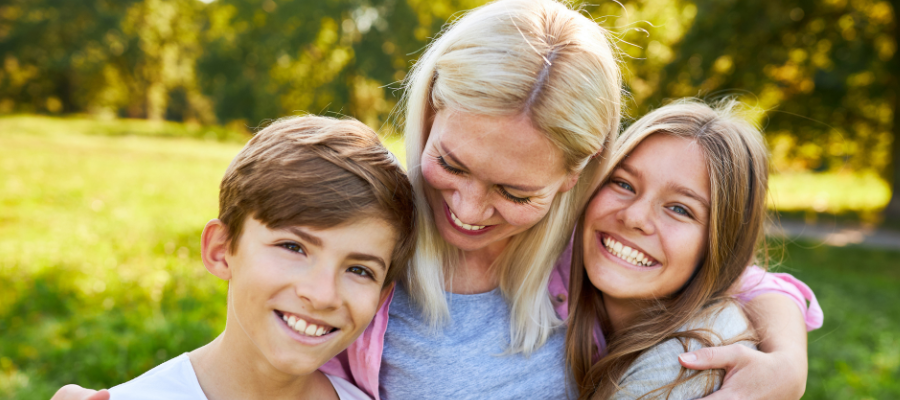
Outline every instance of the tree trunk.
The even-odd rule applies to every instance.
[[[892,196],[890,201],[884,212],[885,222],[894,226],[900,226],[900,51],[895,51],[889,66],[892,75],[889,84],[891,88],[890,93],[893,93],[893,99],[894,105],[893,110],[892,133],[892,160],[889,172]],[[900,44],[900,0],[891,0],[894,12],[893,35],[895,39],[895,43]]]

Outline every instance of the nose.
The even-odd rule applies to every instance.
[[[477,224],[487,219],[491,216],[492,207],[489,198],[489,193],[490,187],[480,182],[473,180],[465,180],[456,188],[451,197],[452,202],[451,207],[453,212],[462,222],[470,224]]]
[[[313,309],[320,310],[336,309],[340,304],[339,287],[339,277],[338,273],[340,267],[322,260],[314,265],[309,267],[306,273],[298,277],[298,281],[295,285],[295,289],[298,297],[309,304]]]
[[[619,210],[618,215],[618,219],[628,228],[640,231],[647,235],[655,233],[655,227],[653,219],[653,205],[651,200],[641,197],[639,197]]]

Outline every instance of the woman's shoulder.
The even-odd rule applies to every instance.
[[[706,346],[698,340],[683,337],[670,339],[655,346],[642,353],[631,365],[619,382],[623,390],[614,395],[614,399],[630,399],[640,397],[679,379],[682,367],[678,361],[678,356],[683,353],[696,350]],[[693,330],[704,337],[713,347],[733,343],[736,339],[739,344],[754,348],[753,341],[740,341],[742,335],[748,332],[750,325],[744,313],[738,305],[731,302],[716,304],[704,310],[693,320],[684,326],[679,331]],[[699,371],[699,376],[673,387],[671,398],[684,399],[702,398],[710,388],[717,390],[722,382],[722,373],[718,370]]]

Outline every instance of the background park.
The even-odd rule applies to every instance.
[[[229,161],[257,128],[273,118],[304,113],[354,116],[381,132],[390,148],[403,153],[394,113],[406,72],[442,24],[484,0],[87,0],[6,0],[0,3],[0,399],[48,399],[59,386],[74,382],[97,389],[123,382],[174,356],[208,342],[223,329],[226,285],[205,272],[198,257],[200,229],[217,214],[217,187]],[[774,223],[824,235],[772,235],[775,251],[771,269],[796,275],[813,287],[825,312],[825,326],[809,335],[808,399],[900,399],[900,135],[900,72],[898,0],[789,0],[777,1],[689,0],[606,0],[575,3],[615,35],[626,75],[627,113],[633,119],[673,98],[737,96],[752,107],[751,117],[764,126],[772,155],[771,208]]]

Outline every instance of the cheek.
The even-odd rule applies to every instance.
[[[457,177],[442,169],[433,158],[425,154],[422,161],[422,174],[426,184],[426,189],[431,188],[431,189],[442,190],[451,189],[455,187],[454,182]]]
[[[601,221],[610,211],[616,209],[618,205],[618,203],[610,189],[603,187],[597,194],[588,204],[585,216],[585,229],[594,228],[594,229],[598,228]]]
[[[373,284],[362,287],[358,285],[354,285],[346,291],[347,304],[349,309],[349,314],[354,324],[355,330],[354,335],[361,333],[369,324],[374,317],[377,311],[381,296],[381,286]]]

